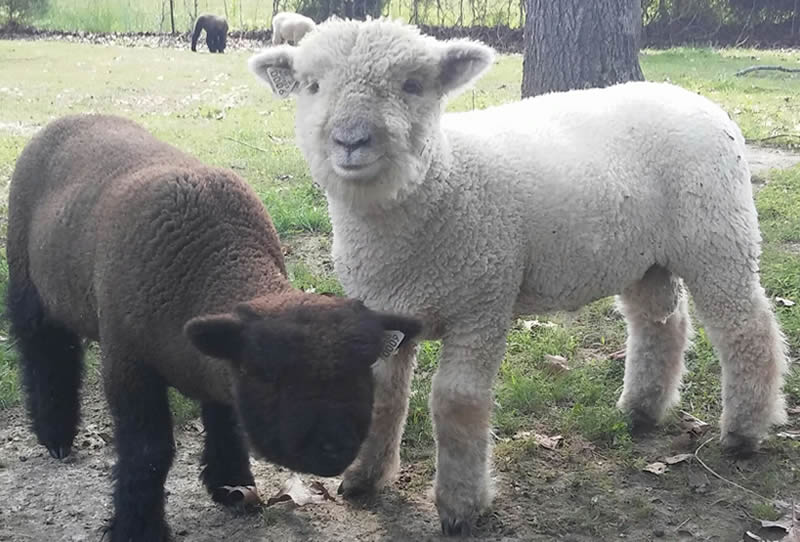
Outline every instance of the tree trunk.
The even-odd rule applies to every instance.
[[[642,21],[640,0],[528,0],[524,36],[525,46],[523,68],[522,95],[526,97],[556,91],[594,87],[603,87],[621,82],[644,79],[638,59],[638,45]]]
[[[174,11],[174,0],[170,0],[170,14],[171,28],[171,32],[174,36],[175,32]]]

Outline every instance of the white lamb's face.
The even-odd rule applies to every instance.
[[[256,75],[266,81],[278,96],[296,95],[296,138],[315,178],[331,197],[354,203],[381,201],[394,198],[423,180],[430,164],[434,146],[430,143],[438,136],[439,118],[446,96],[458,92],[478,78],[492,62],[493,53],[488,47],[469,41],[442,42],[420,35],[415,27],[385,20],[362,22],[338,21],[325,22],[304,38],[298,47],[281,47],[269,49],[250,59],[250,67]]]

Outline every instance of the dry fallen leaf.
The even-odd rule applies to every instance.
[[[552,437],[545,435],[540,434],[536,433],[534,437],[537,443],[544,448],[548,449],[553,450],[557,449],[563,442],[563,437],[559,435],[553,436]]]
[[[609,357],[612,360],[624,360],[626,357],[626,349],[621,349],[611,354]]]
[[[652,473],[656,475],[660,475],[666,472],[667,466],[664,462],[654,462],[644,467],[643,471]]]
[[[563,438],[560,434],[552,437],[530,431],[519,431],[513,435],[512,440],[527,440],[531,438],[539,445],[547,449],[554,450],[561,446],[563,443]]]
[[[672,465],[686,461],[694,457],[694,454],[685,453],[683,454],[679,454],[674,456],[666,457],[664,461],[668,465]]]
[[[703,436],[710,428],[709,424],[697,418],[688,412],[682,410],[680,411],[681,417],[681,425],[684,430],[694,436]]]
[[[570,370],[569,366],[567,364],[567,360],[563,356],[544,354],[545,367],[550,373],[557,374],[566,372]]]
[[[787,438],[793,440],[800,440],[800,431],[796,430],[787,431],[779,432],[775,435],[779,438]]]
[[[764,542],[763,538],[750,531],[746,531],[746,535],[749,540],[752,540],[758,542]]]
[[[532,331],[532,329],[536,327],[549,328],[558,327],[554,322],[547,322],[549,321],[542,322],[538,320],[521,320],[521,324],[523,328],[527,331]]]
[[[277,494],[267,500],[266,506],[270,506],[279,502],[292,501],[298,506],[303,506],[310,503],[319,503],[328,500],[335,501],[321,482],[316,481],[307,486],[297,474],[293,473],[291,477],[285,481]]]
[[[790,307],[796,304],[795,302],[789,299],[781,297],[775,297],[775,301],[780,304],[786,307]]]

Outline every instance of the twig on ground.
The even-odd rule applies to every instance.
[[[249,143],[238,140],[228,136],[226,136],[223,138],[234,142],[248,147],[265,153],[269,153],[269,151],[263,148],[253,145]]]
[[[753,139],[749,139],[745,142],[750,143],[759,143],[781,138],[800,138],[800,134],[783,133],[761,138]]]
[[[688,523],[692,518],[690,517],[685,520],[679,525],[675,528],[675,532],[679,531],[682,527]]]
[[[719,479],[737,488],[753,495],[761,499],[766,502],[773,502],[773,500],[763,496],[756,492],[725,478],[709,467],[699,456],[699,451],[717,436],[712,436],[701,444],[694,452],[694,456],[701,466],[714,476]]]
[[[741,70],[735,73],[735,76],[741,76],[751,72],[758,71],[778,71],[790,73],[800,73],[800,68],[788,68],[783,66],[771,65],[765,65],[763,66],[752,66]]]

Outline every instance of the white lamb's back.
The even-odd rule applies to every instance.
[[[728,153],[715,150],[732,145],[744,153],[744,139],[739,129],[720,108],[705,98],[671,84],[635,82],[602,89],[591,89],[549,94],[476,111],[446,113],[442,118],[443,132],[474,146],[477,159],[498,160],[514,164],[521,175],[536,170],[540,172],[572,170],[597,171],[599,177],[614,174],[606,167],[610,162],[630,164],[637,172],[649,167],[656,169],[693,159],[706,160]],[[595,181],[579,175],[568,178],[571,182],[581,184]]]
[[[548,138],[561,134],[573,136],[585,133],[595,140],[637,127],[655,131],[680,129],[688,132],[710,126],[718,128],[724,126],[734,130],[736,139],[742,139],[738,129],[720,108],[707,99],[676,86],[664,83],[634,82],[601,89],[589,89],[552,93],[480,110],[448,113],[443,116],[442,125],[446,129],[477,134],[510,133],[516,135],[543,135]],[[527,118],[530,122],[519,122]]]

